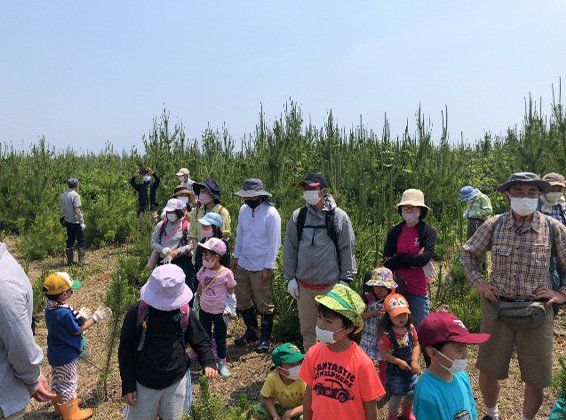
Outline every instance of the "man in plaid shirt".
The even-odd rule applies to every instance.
[[[497,405],[500,380],[508,377],[509,363],[515,347],[521,372],[521,378],[525,383],[523,410],[523,419],[533,419],[543,401],[543,389],[551,384],[552,370],[553,313],[550,304],[566,302],[566,280],[562,281],[557,291],[553,290],[550,266],[551,253],[555,254],[557,263],[566,271],[566,227],[555,220],[536,211],[540,194],[550,191],[550,184],[531,172],[514,173],[497,189],[510,204],[511,211],[488,219],[464,245],[461,256],[467,279],[478,291],[484,299],[481,327],[481,333],[490,333],[492,338],[480,347],[476,365],[480,371],[479,382],[486,409],[484,420],[499,420]],[[513,330],[498,317],[498,301],[544,301],[546,306],[545,321],[538,327],[526,330]],[[489,249],[492,254],[491,279],[483,279],[481,275],[481,265],[485,254]],[[551,228],[554,232],[551,244]]]

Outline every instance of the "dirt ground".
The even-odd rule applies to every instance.
[[[108,323],[102,323],[88,330],[88,361],[81,360],[79,364],[79,381],[78,394],[83,400],[83,407],[90,407],[95,409],[94,419],[119,419],[124,405],[121,400],[121,391],[116,352],[111,356],[111,369],[107,384],[107,394],[104,393],[100,380],[100,373],[105,361],[107,350],[107,340],[110,329]],[[233,346],[233,339],[244,329],[240,321],[231,323],[228,339],[228,358],[231,374],[230,378],[219,378],[212,381],[210,391],[223,398],[227,406],[237,405],[241,394],[245,394],[250,402],[258,402],[259,392],[270,366],[270,356],[255,353],[252,347],[240,349]],[[69,303],[76,308],[87,306],[93,309],[100,305],[102,295],[110,284],[112,271],[116,266],[118,257],[124,252],[122,248],[106,248],[87,253],[90,265],[80,269],[81,276],[77,276],[83,283],[83,287],[74,295]],[[509,379],[501,383],[500,411],[504,419],[515,419],[520,418],[523,391],[517,360],[513,359],[511,366]],[[54,271],[64,270],[63,257],[31,263],[27,272],[32,282],[38,278],[44,268]],[[29,405],[26,419],[56,419],[51,404],[34,402]],[[471,366],[468,371],[472,379],[480,420],[483,412],[482,400],[479,396],[478,371],[472,366],[475,359],[475,351],[471,351]],[[545,392],[545,399],[536,419],[546,419],[556,396],[556,391],[549,387]],[[566,336],[554,336],[554,363],[556,369],[558,356],[566,356]],[[45,352],[47,332],[42,318],[37,327],[36,340]],[[561,331],[566,331],[566,316],[563,310],[556,325]],[[198,398],[198,370],[192,370],[195,397]],[[20,257],[9,239],[4,239],[11,253],[21,262]],[[49,380],[51,370],[45,357],[42,370]],[[386,409],[382,409],[378,418],[385,418]]]

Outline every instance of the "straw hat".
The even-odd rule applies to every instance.
[[[430,208],[425,205],[424,197],[424,193],[420,190],[416,189],[408,189],[403,192],[400,202],[394,206],[398,208],[401,206],[408,205],[418,207],[422,207],[428,209]]]

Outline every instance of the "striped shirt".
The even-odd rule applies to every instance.
[[[481,267],[484,253],[491,249],[492,259],[491,282],[496,286],[498,295],[511,298],[522,297],[530,298],[535,290],[540,286],[552,288],[550,261],[552,249],[550,241],[550,224],[554,224],[554,250],[558,263],[566,271],[566,227],[549,217],[546,223],[544,215],[535,211],[531,224],[518,225],[510,212],[499,216],[495,216],[487,220],[464,245],[461,254],[461,261],[465,271],[467,279],[475,286],[481,281]],[[566,293],[566,283],[559,288],[562,293]],[[503,218],[500,222],[496,222],[499,217]]]

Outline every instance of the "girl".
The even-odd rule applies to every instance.
[[[360,346],[373,361],[378,363],[380,380],[384,386],[386,382],[386,367],[387,363],[381,357],[378,350],[378,320],[382,318],[384,312],[383,307],[384,300],[386,296],[395,291],[397,285],[394,281],[392,272],[388,269],[384,267],[379,267],[372,271],[368,271],[364,277],[363,299],[367,306],[362,316],[364,323],[364,328],[362,337],[360,342]]]
[[[397,420],[399,406],[402,400],[402,419],[416,420],[412,408],[412,397],[417,378],[421,371],[418,361],[420,350],[417,333],[411,321],[409,306],[404,296],[393,293],[386,297],[384,303],[385,314],[380,321],[379,326],[380,339],[379,346],[381,358],[387,362],[386,375],[386,388],[389,395],[390,393],[388,420]]]
[[[229,296],[236,303],[234,288],[236,284],[232,271],[220,263],[221,257],[225,254],[227,249],[225,243],[220,238],[211,238],[204,243],[199,243],[197,246],[203,248],[203,267],[197,272],[198,286],[197,293],[200,298],[200,302],[199,319],[209,337],[212,338],[212,327],[214,324],[214,336],[217,348],[218,362],[218,372],[224,377],[231,375],[226,364],[226,347],[227,325],[223,318],[224,310]]]
[[[227,241],[222,238],[222,217],[217,213],[211,212],[206,214],[197,221],[200,223],[204,237],[200,241],[200,243],[204,243],[211,238],[217,238],[223,241],[226,247],[226,253],[220,258],[220,264],[226,267],[230,267],[231,257],[230,248]],[[195,271],[197,272],[201,269],[203,260],[203,248],[197,246],[195,253]]]

